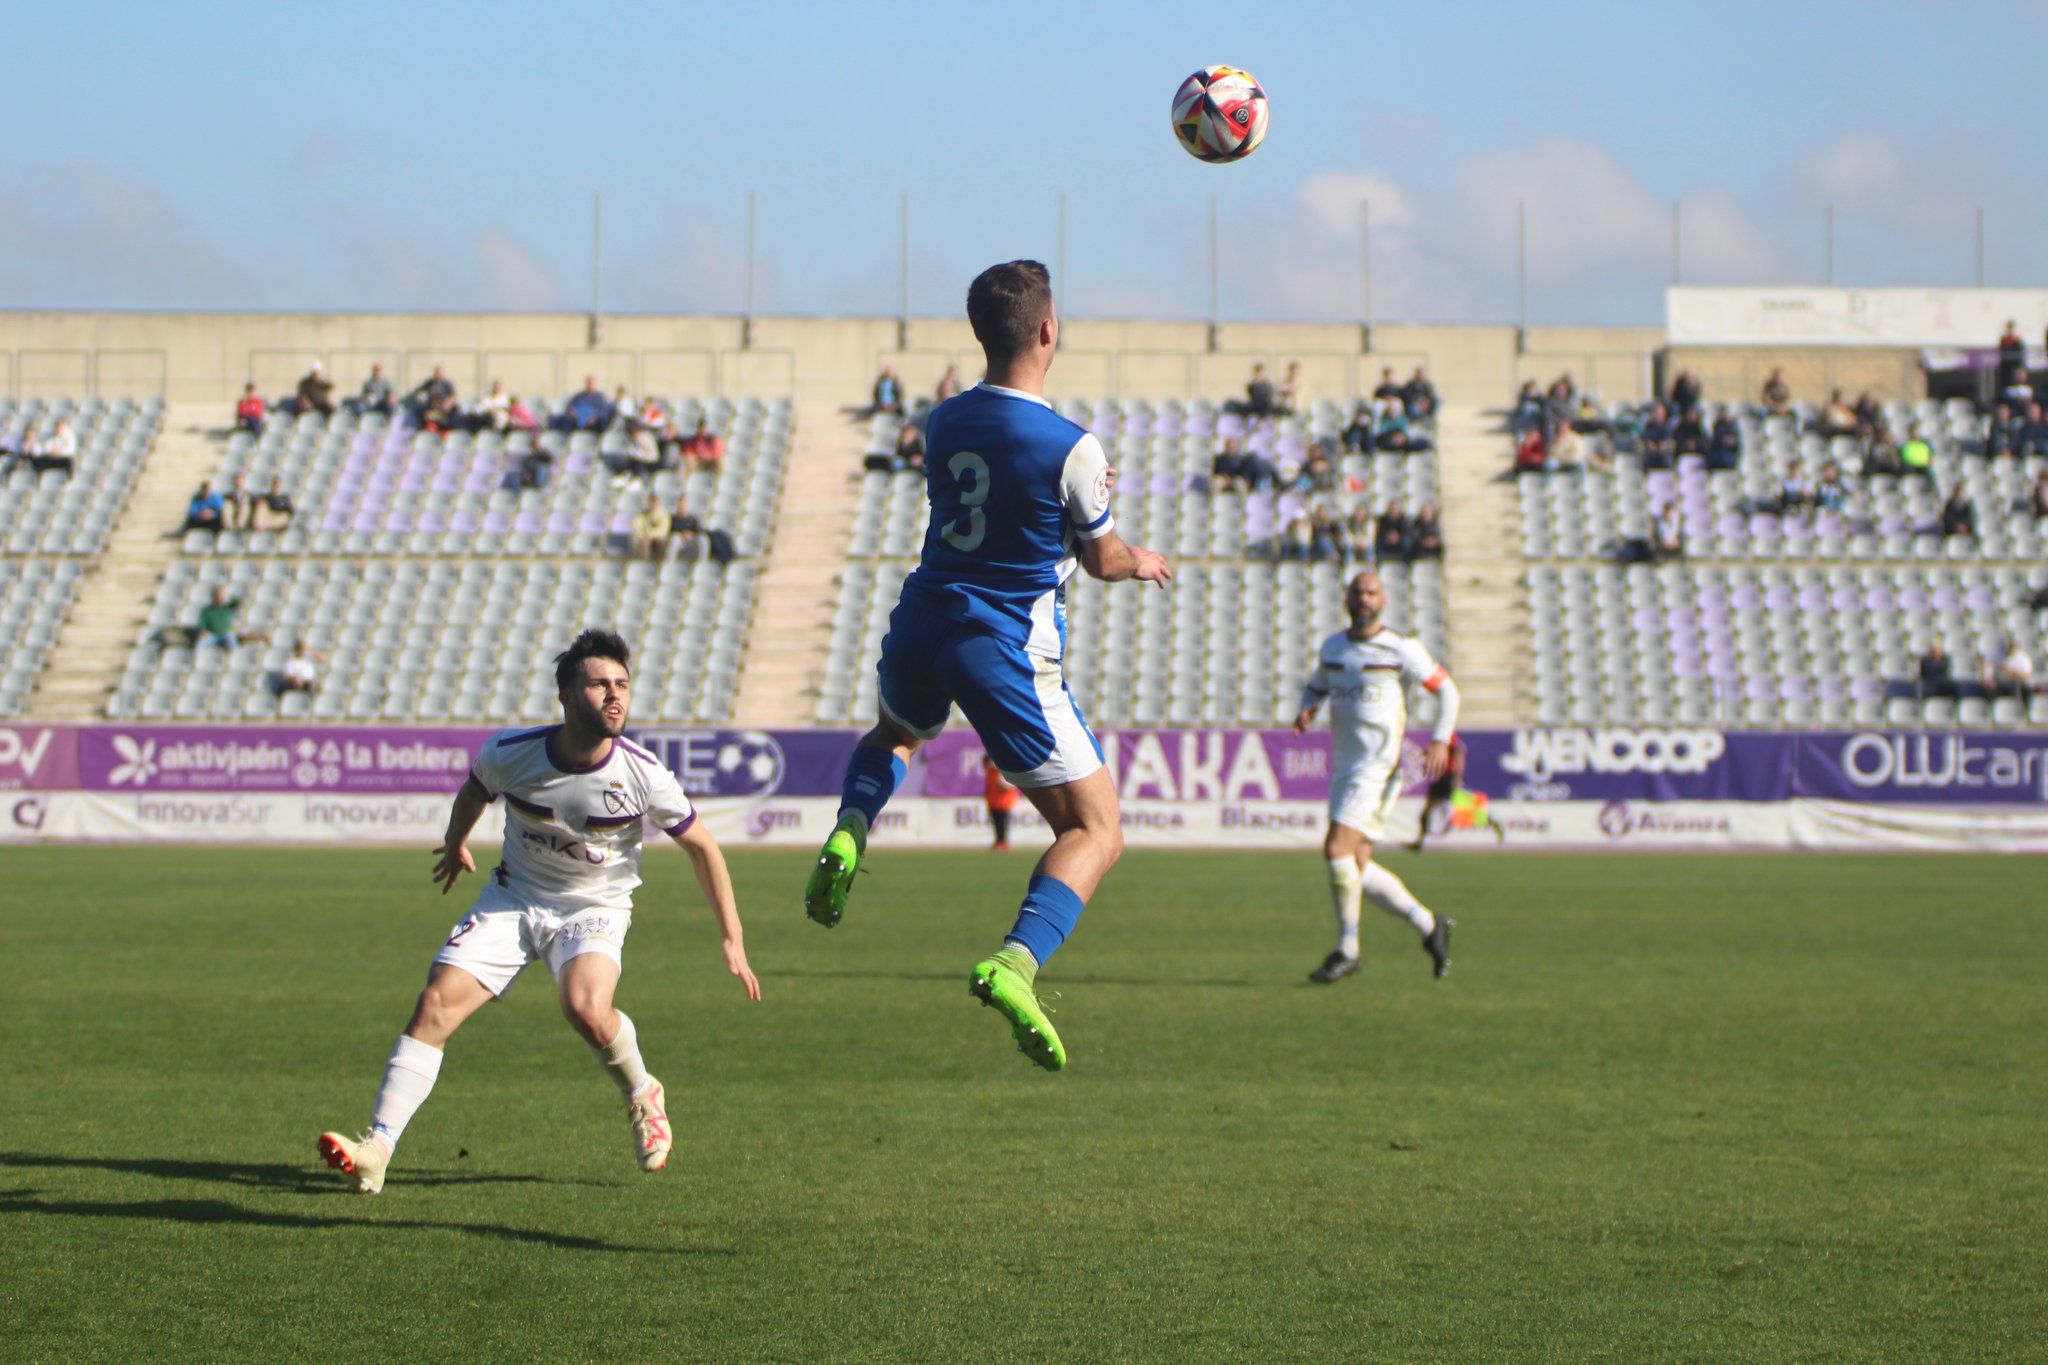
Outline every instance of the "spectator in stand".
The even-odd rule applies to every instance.
[[[1781,368],[1773,368],[1763,385],[1761,391],[1762,404],[1769,415],[1782,416],[1789,414],[1792,394]]]
[[[1695,405],[1681,408],[1671,428],[1675,455],[1704,455],[1707,445],[1707,434],[1699,408]]]
[[[502,381],[493,379],[488,391],[477,403],[472,411],[469,425],[473,431],[488,431],[502,433],[509,429],[512,398],[504,392]]]
[[[1574,426],[1568,424],[1559,428],[1546,451],[1547,456],[1546,473],[1580,474],[1589,469],[1602,473],[1612,472],[1612,461],[1604,441],[1590,441],[1581,437]]]
[[[214,490],[210,481],[203,481],[189,502],[183,530],[187,532],[197,530],[217,533],[225,526],[224,501],[221,495]]]
[[[585,431],[602,433],[610,426],[614,414],[613,405],[602,392],[594,376],[587,376],[584,385],[564,406],[559,421],[563,429],[570,432]]]
[[[1406,454],[1411,450],[1411,424],[1405,408],[1397,399],[1380,404],[1375,442],[1376,449],[1389,453]]]
[[[1394,370],[1390,367],[1383,367],[1380,382],[1372,392],[1371,397],[1375,402],[1400,401],[1403,397],[1402,385],[1395,378]]]
[[[728,533],[716,528],[705,528],[689,510],[686,498],[679,496],[672,521],[673,529],[678,539],[676,554],[677,558],[705,556],[722,565],[730,563],[738,555]]]
[[[1361,399],[1356,404],[1349,422],[1341,434],[1342,444],[1347,452],[1356,453],[1368,452],[1372,449],[1375,435],[1375,404]]]
[[[2016,320],[2009,319],[1998,341],[1996,383],[1997,391],[2002,395],[2016,388],[2029,386],[2025,342],[2018,330]]]
[[[656,395],[651,393],[643,398],[638,411],[631,421],[632,429],[638,432],[659,433],[669,424],[668,414],[662,400]]]
[[[1522,383],[1510,413],[1510,432],[1518,436],[1532,429],[1541,430],[1545,414],[1544,400],[1533,380],[1527,380]]]
[[[1657,513],[1653,526],[1654,563],[1682,559],[1684,551],[1682,519],[1674,504],[1666,502]]]
[[[295,395],[295,414],[301,416],[311,413],[318,413],[324,418],[332,418],[335,412],[333,393],[334,385],[325,372],[323,362],[314,359],[308,371],[298,383]]]
[[[514,432],[537,432],[542,424],[540,418],[533,407],[523,398],[514,396],[507,410],[507,430]]]
[[[1401,391],[1402,401],[1408,416],[1416,422],[1433,422],[1439,401],[1437,390],[1427,376],[1425,367],[1418,365]]]
[[[2048,415],[2044,415],[2043,405],[2037,402],[2028,404],[2026,420],[2020,425],[2016,438],[2017,453],[2023,458],[2048,455]]]
[[[1643,469],[1669,470],[1674,468],[1676,450],[1675,429],[1664,404],[1660,402],[1652,405],[1650,416],[1643,422],[1639,439]]]
[[[701,472],[716,472],[725,453],[725,445],[722,437],[710,430],[707,421],[700,417],[696,430],[686,445],[685,452],[691,460],[695,469]]]
[[[1541,423],[1529,427],[1523,432],[1514,456],[1515,471],[1517,475],[1545,473],[1548,467],[1548,450]]]
[[[540,490],[547,488],[551,481],[553,470],[553,454],[542,441],[538,433],[529,433],[529,446],[519,458],[518,477],[521,488]]]
[[[1815,492],[1813,487],[1806,479],[1803,467],[1797,460],[1789,465],[1782,481],[1776,506],[1777,513],[1782,517],[1791,517],[1809,511],[1815,504]]]
[[[1986,429],[1985,444],[1985,456],[1992,458],[2017,456],[2019,443],[2020,423],[2016,421],[2010,404],[2000,400],[1995,407]]]
[[[1246,388],[1246,397],[1242,400],[1230,400],[1225,403],[1225,410],[1239,415],[1256,418],[1271,416],[1275,411],[1275,393],[1274,386],[1262,363],[1254,363]]]
[[[1884,419],[1882,404],[1867,390],[1860,394],[1852,410],[1856,420],[1855,434],[1866,439]]]
[[[634,420],[637,408],[630,395],[628,388],[623,384],[616,387],[611,398],[612,419],[606,426],[606,431],[615,426],[622,432],[628,435],[632,434]]]
[[[296,515],[295,504],[291,496],[284,488],[280,477],[273,476],[267,491],[251,502],[251,517],[245,529],[276,531],[282,531],[289,528]],[[280,519],[270,526],[263,526],[261,512]]]
[[[1411,560],[1442,559],[1444,550],[1442,531],[1436,506],[1432,503],[1423,503],[1409,524],[1409,552]]]
[[[1959,687],[1954,677],[1953,662],[1940,639],[1933,639],[1917,665],[1916,694],[1920,699],[1939,698],[1955,699],[1959,694]]]
[[[1590,391],[1581,395],[1578,404],[1572,414],[1569,426],[1580,435],[1592,435],[1607,432],[1609,424],[1596,397]]]
[[[924,468],[925,445],[923,436],[916,423],[905,421],[899,428],[893,463],[893,470],[923,472]]]
[[[246,383],[242,395],[235,408],[234,428],[239,431],[247,431],[254,437],[260,439],[267,425],[267,405],[261,396],[257,393],[255,383]]]
[[[1286,561],[1307,561],[1313,552],[1315,533],[1313,524],[1306,514],[1297,514],[1286,523],[1280,534],[1277,557]]]
[[[1213,492],[1242,492],[1247,490],[1243,456],[1237,438],[1225,438],[1221,447],[1212,455],[1211,488]]]
[[[886,413],[902,416],[905,410],[905,402],[902,384],[892,366],[883,365],[873,385],[871,399],[870,416]]]
[[[299,692],[316,695],[320,688],[318,673],[319,665],[325,658],[309,648],[304,639],[295,640],[290,656],[280,670],[277,685],[278,693]]]
[[[666,556],[673,527],[673,518],[657,497],[650,495],[646,499],[642,510],[633,517],[630,529],[629,550],[632,557],[659,561]]]
[[[74,471],[78,448],[78,440],[68,418],[60,417],[55,422],[48,436],[37,442],[30,443],[30,448],[24,451],[32,469],[38,474],[54,471],[69,475]]]
[[[1354,505],[1345,519],[1342,538],[1343,557],[1348,561],[1372,562],[1374,551],[1374,519],[1368,504],[1362,501]]]
[[[2015,637],[2007,636],[2002,653],[1995,659],[1988,657],[1983,661],[1981,684],[1986,695],[1994,699],[2003,697],[2026,698],[2034,689],[2034,670],[2032,660]]]
[[[1855,412],[1847,402],[1841,389],[1837,388],[1831,391],[1828,401],[1822,406],[1815,419],[1815,431],[1825,437],[1854,436],[1859,434],[1859,422]]]
[[[258,498],[248,486],[246,475],[238,473],[232,479],[230,488],[223,496],[223,529],[236,529],[249,530],[253,525]]]
[[[1700,406],[1702,395],[1702,387],[1697,377],[1688,370],[1681,370],[1672,382],[1670,400],[1672,408],[1681,415],[1696,411]]]
[[[2048,522],[2048,470],[2044,470],[2039,473],[2031,491],[2029,502],[2030,515],[2038,522]]]
[[[1300,376],[1300,366],[1298,362],[1289,362],[1276,401],[1276,410],[1282,414],[1293,414],[1299,412],[1305,398]]]
[[[937,383],[934,393],[934,405],[940,404],[958,395],[962,390],[962,383],[955,365],[948,364]]]
[[[1410,524],[1400,499],[1393,499],[1387,503],[1376,522],[1374,540],[1374,557],[1378,563],[1408,562],[1411,550]]]
[[[442,366],[436,365],[429,376],[407,396],[407,408],[416,424],[426,431],[445,433],[452,424],[457,410],[456,404],[457,390]]]
[[[1941,508],[1940,517],[1941,536],[1945,539],[1958,538],[1975,540],[1977,533],[1977,514],[1973,501],[1966,497],[1959,482],[1951,491]]]
[[[391,382],[385,375],[381,363],[373,363],[356,399],[356,406],[359,414],[375,414],[389,417],[394,410],[394,391]]]
[[[1899,445],[1897,455],[1902,472],[1931,480],[1933,454],[1931,446],[1924,438],[1919,428],[1917,424],[1909,430],[1908,438]]]
[[[1820,510],[1832,513],[1844,512],[1850,503],[1850,490],[1842,479],[1839,465],[1831,460],[1824,464],[1821,476],[1813,491],[1814,505]]]
[[[1730,411],[1724,408],[1716,417],[1708,437],[1706,465],[1709,471],[1724,471],[1738,469],[1740,460],[1740,436],[1736,420]]]
[[[1345,548],[1343,523],[1334,510],[1327,502],[1319,501],[1310,508],[1311,541],[1310,558],[1318,562],[1343,558]]]
[[[660,467],[660,452],[653,433],[635,429],[626,438],[624,447],[618,454],[617,475],[619,481],[635,477],[650,485]]]
[[[195,644],[211,643],[230,650],[242,643],[265,643],[269,636],[256,632],[236,633],[235,618],[243,601],[238,597],[230,598],[225,587],[216,585],[212,590],[209,603],[200,610],[194,633]]]
[[[1305,458],[1290,487],[1301,491],[1322,493],[1333,492],[1336,486],[1336,470],[1323,443],[1317,440],[1309,445]]]

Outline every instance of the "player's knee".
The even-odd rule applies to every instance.
[[[594,1045],[602,1046],[613,1030],[614,1011],[609,999],[600,999],[593,995],[571,993],[564,996],[561,1003],[564,1017],[576,1032]]]
[[[1105,869],[1119,860],[1124,850],[1124,837],[1120,820],[1089,826],[1088,833],[1091,842],[1099,852]]]
[[[454,1003],[440,983],[432,982],[424,988],[416,1004],[411,1029],[428,1033],[445,1034],[453,1029],[459,1021]]]

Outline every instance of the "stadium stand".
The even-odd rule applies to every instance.
[[[4,528],[4,550],[9,556],[99,554],[162,424],[162,401],[39,399],[14,400],[0,397],[0,448],[17,451],[31,428],[46,434],[58,418],[69,418],[78,439],[78,454],[70,474],[51,469],[37,474],[25,461],[13,461],[0,483],[0,528]]]
[[[1177,576],[1171,593],[1109,588],[1078,573],[1069,586],[1070,685],[1087,716],[1103,724],[1271,723],[1292,719],[1308,661],[1323,635],[1343,627],[1340,563],[1274,562],[1279,529],[1308,506],[1309,496],[1298,492],[1211,493],[1211,459],[1221,439],[1236,437],[1289,473],[1301,464],[1311,441],[1336,442],[1351,409],[1328,402],[1247,432],[1244,419],[1207,402],[1150,401],[1063,402],[1061,411],[1098,434],[1118,471],[1117,513],[1124,536],[1172,556]],[[863,477],[815,718],[821,724],[865,723],[876,714],[873,665],[903,578],[915,564],[927,520],[921,473],[872,470]],[[1338,491],[1323,496],[1341,512],[1400,499],[1411,508],[1436,498],[1436,458],[1418,454],[1345,454],[1337,463]],[[1389,618],[1396,629],[1411,630],[1442,658],[1446,647],[1442,565],[1430,560],[1382,565],[1394,601]],[[877,455],[895,451],[898,419],[885,413],[872,419],[868,449]]]
[[[50,652],[85,569],[80,559],[0,560],[0,640],[6,640],[5,654],[0,654],[0,717],[18,716]]]
[[[1634,437],[1649,405],[1615,405],[1603,413],[1617,455],[1611,467],[1527,474],[1517,479],[1535,658],[1534,719],[1545,724],[1707,724],[1750,727],[1915,726],[2013,726],[2048,723],[2048,696],[1982,696],[1977,671],[2011,641],[2034,659],[2048,640],[2038,603],[2048,578],[2037,566],[2043,535],[2027,499],[2040,460],[1985,459],[1985,420],[1967,400],[1883,404],[1876,425],[1889,439],[1823,433],[1811,404],[1775,416],[1752,406],[1702,405],[1704,426],[1726,411],[1741,437],[1735,467],[1712,469],[1700,454],[1679,455],[1670,469],[1642,467]],[[1938,639],[1955,659],[1959,696],[1921,696],[1913,682],[1917,658]],[[1924,473],[1896,469],[1888,441],[1919,434],[1931,453]],[[1943,502],[1956,491],[1974,508],[1975,534],[1944,533]],[[1665,506],[1675,509],[1683,533],[1675,554],[1655,548],[1651,522]],[[1841,471],[1833,506],[1813,504],[1810,492],[1830,464]]]

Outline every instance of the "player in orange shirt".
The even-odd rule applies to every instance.
[[[1006,780],[994,762],[984,755],[985,798],[994,835],[992,851],[1008,851],[1011,813],[1020,801],[1019,789]]]

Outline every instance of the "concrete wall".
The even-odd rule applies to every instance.
[[[1689,368],[1700,377],[1706,398],[1721,400],[1756,400],[1772,368],[1782,368],[1794,395],[1818,402],[1839,386],[1851,400],[1866,389],[1881,400],[1920,398],[1927,391],[1917,348],[1860,346],[1693,346],[1673,346],[1666,351],[1666,374]]]
[[[970,382],[979,375],[980,357],[964,319],[764,317],[751,326],[726,316],[609,316],[596,331],[577,314],[431,314],[40,312],[0,312],[0,393],[163,395],[176,401],[231,401],[247,379],[271,395],[287,390],[316,356],[347,391],[376,360],[401,384],[412,384],[442,363],[464,392],[477,392],[494,376],[514,391],[561,396],[592,374],[603,384],[672,392],[793,395],[804,402],[859,403],[881,363],[895,364],[912,392],[927,391],[949,362]],[[1663,334],[1654,328],[1531,328],[1523,338],[1510,326],[1377,325],[1370,332],[1351,324],[1224,323],[1211,343],[1207,323],[1079,320],[1068,323],[1050,385],[1058,395],[1219,396],[1239,391],[1254,360],[1278,372],[1295,361],[1311,396],[1368,392],[1386,365],[1402,376],[1423,363],[1452,401],[1504,404],[1525,377],[1545,382],[1566,370],[1610,400],[1644,396]],[[1699,348],[1683,348],[1671,361],[1700,371],[1712,396],[1753,395],[1771,364],[1784,364],[1797,392],[1818,396],[1834,385],[1892,396],[1917,391],[1918,375],[1905,351]]]

